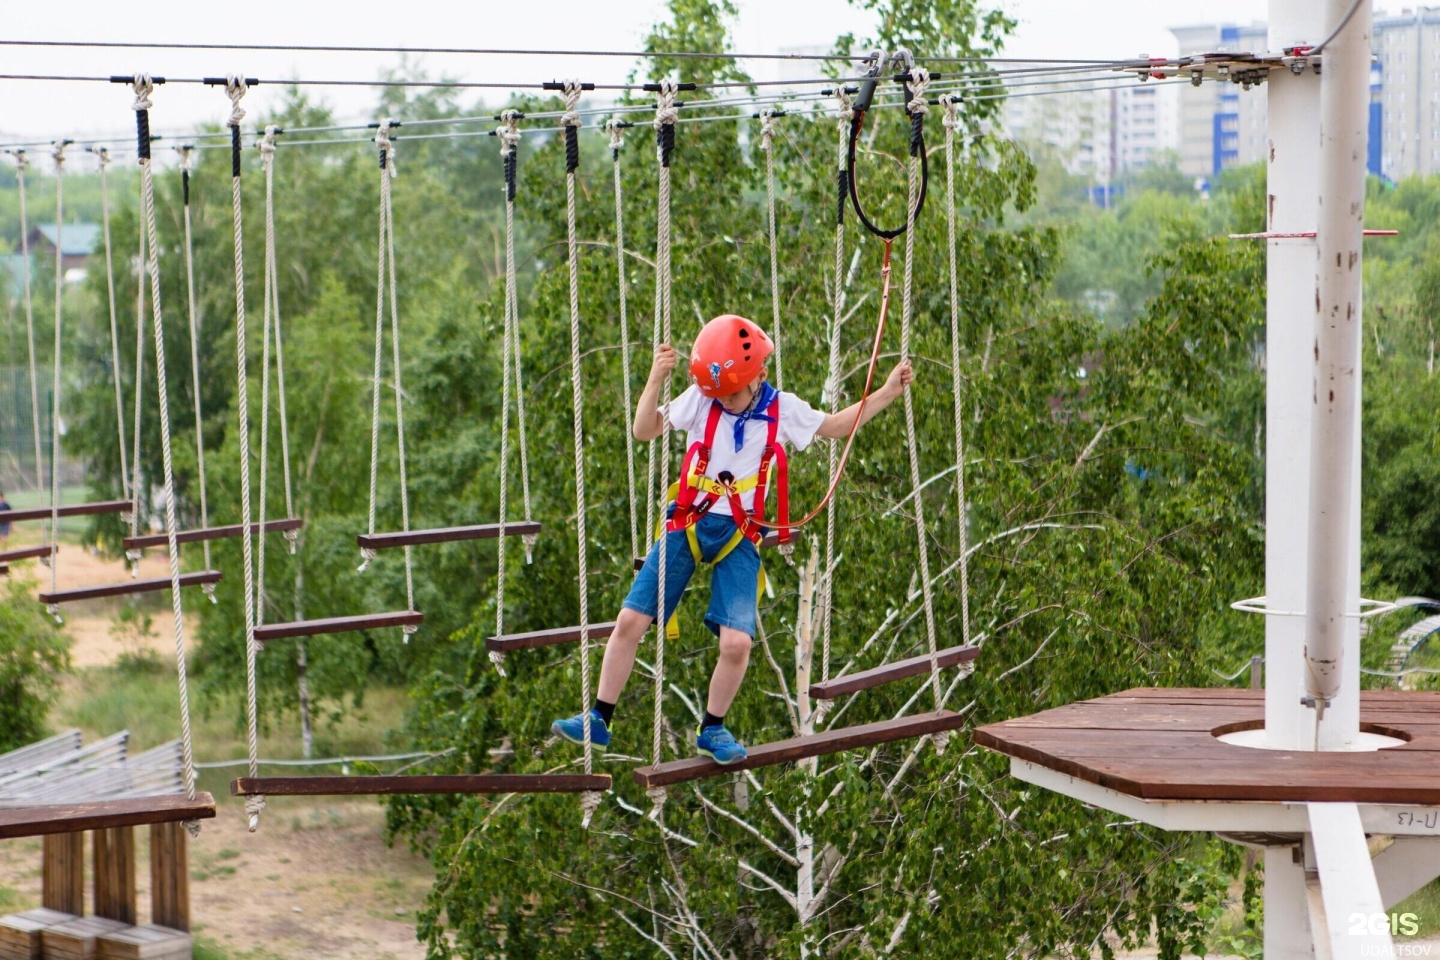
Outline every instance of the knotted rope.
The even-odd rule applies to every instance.
[[[658,178],[656,275],[657,335],[656,342],[670,344],[672,335],[671,246],[672,238],[670,169],[675,143],[675,123],[679,113],[675,102],[679,84],[667,79],[660,81],[654,127],[657,137]],[[664,666],[667,614],[665,602],[665,585],[667,581],[667,535],[662,531],[657,552],[657,589],[656,644],[652,742],[653,763],[658,766],[662,762],[663,738]],[[667,413],[661,435],[653,447],[652,464],[658,457],[659,489],[665,492],[669,487],[669,426]],[[654,805],[651,816],[659,821],[667,795],[663,786],[646,790]],[[671,396],[671,382],[668,376],[662,386],[660,400],[662,410],[667,409]]]
[[[35,487],[37,491],[44,488],[44,449],[42,445],[38,395],[38,366],[36,354],[33,310],[32,283],[28,242],[28,224],[26,202],[25,172],[29,165],[28,155],[24,149],[17,149],[11,152],[15,158],[19,204],[21,248],[23,279],[23,293],[26,323],[32,422],[35,465]],[[49,530],[42,529],[42,540],[49,542]],[[42,559],[48,565],[54,561],[50,555]]]
[[[578,135],[581,119],[577,109],[582,91],[580,80],[566,80],[564,86],[565,112],[560,121],[565,136],[566,152],[566,198],[567,254],[569,285],[570,351],[578,574],[578,593],[581,642],[580,661],[581,667],[582,705],[589,704],[592,694],[591,667],[589,634],[587,505],[584,462],[583,395],[581,349],[579,251],[576,209],[576,184],[580,157]],[[593,774],[591,712],[587,707],[582,714],[583,738],[583,769],[586,776]],[[587,827],[600,802],[601,793],[587,790],[582,797],[582,824]]]
[[[852,100],[842,84],[836,84],[835,94],[839,102],[837,113],[839,136],[837,185],[838,197],[834,254],[834,278],[825,397],[832,412],[840,410],[840,331],[843,320],[845,281],[844,248],[845,225],[844,218],[849,188],[848,183],[847,150],[850,124],[853,117]],[[821,607],[822,633],[822,682],[829,679],[831,654],[835,532],[837,505],[833,502],[827,506]],[[839,440],[830,440],[827,447],[827,475],[833,482],[837,465]]]
[[[248,377],[242,205],[241,194],[241,153],[240,124],[245,114],[239,105],[247,89],[242,76],[227,77],[226,92],[232,103],[232,113],[227,123],[231,132],[233,245],[235,281],[236,311],[238,442],[240,458],[242,533],[241,538],[245,599],[247,744],[249,777],[258,777],[258,699],[256,665],[259,644],[255,636],[256,605],[254,553],[252,517]],[[249,831],[258,830],[260,815],[266,807],[264,796],[257,795],[246,797],[245,806]]]
[[[625,439],[627,474],[627,499],[629,514],[630,551],[631,557],[638,557],[640,548],[636,499],[635,440],[628,421],[634,407],[631,382],[632,372],[632,360],[628,318],[627,287],[625,258],[622,178],[620,151],[623,145],[623,131],[630,123],[612,119],[605,125],[610,138],[614,182],[617,268],[622,357],[623,403],[624,416],[620,419]]]
[[[512,332],[518,299],[515,275],[514,229],[514,206],[521,113],[513,109],[501,113],[502,125],[496,129],[505,180],[506,248],[504,313],[502,325],[502,394],[500,436],[500,466],[499,521],[502,527],[501,536],[497,537],[496,636],[504,634],[507,539],[502,528],[508,521],[509,451],[509,415],[511,400],[514,353],[518,347],[518,336]],[[490,650],[489,658],[501,676],[505,676],[503,651]]]
[[[122,492],[126,499],[130,499],[130,493],[124,419],[124,408],[116,301],[107,171],[112,159],[106,146],[91,147],[97,158],[102,206],[102,231],[105,251],[108,303],[111,343],[111,365],[116,407],[117,433],[117,448],[120,461]]]
[[[198,326],[195,293],[193,254],[192,219],[190,201],[190,180],[194,148],[188,144],[177,148],[181,158],[184,240],[184,255],[187,283],[187,302],[192,368],[192,389],[194,398],[195,440],[202,529],[209,526],[204,444]],[[203,540],[204,570],[212,569],[210,540]],[[202,588],[212,603],[216,602],[215,585],[207,582]]]
[[[148,109],[153,86],[148,76],[138,75],[134,78],[135,104],[139,137],[142,209],[148,252],[159,408],[165,500],[165,515],[180,704],[184,777],[186,796],[192,800],[196,797],[193,751],[189,706],[179,548],[176,537],[178,526],[171,440],[158,251],[159,245],[155,211],[153,175],[151,164]],[[193,837],[199,834],[198,821],[187,821],[186,826]]]
[[[928,70],[914,66],[907,84],[908,101],[906,107],[912,123],[911,158],[909,166],[907,227],[905,233],[905,267],[903,281],[900,356],[909,359],[913,296],[915,214],[919,189],[921,156],[924,150],[923,123],[929,106],[923,94],[929,82]],[[936,711],[942,709],[944,701],[939,669],[937,637],[926,528],[920,485],[919,457],[912,391],[908,385],[903,392],[908,456],[915,512],[915,521],[930,665],[930,676]],[[949,736],[937,733],[933,738],[938,752],[942,753]]]
[[[55,140],[51,154],[55,167],[56,193],[55,224],[54,327],[53,383],[51,401],[51,460],[49,554],[50,586],[52,594],[58,591],[58,569],[59,493],[60,423],[62,416],[62,333],[64,274],[64,263],[62,239],[63,219],[63,189],[66,140]],[[60,619],[58,604],[49,604],[48,609],[59,623]]]
[[[969,646],[971,641],[969,576],[968,571],[968,513],[965,486],[965,463],[962,390],[965,385],[961,373],[961,345],[958,291],[958,258],[955,192],[955,168],[954,145],[956,131],[964,123],[958,111],[963,99],[956,95],[947,95],[939,98],[945,113],[944,119],[947,178],[947,204],[949,287],[951,331],[952,391],[955,432],[957,519],[959,538],[959,571],[962,611],[961,627],[963,644]]]

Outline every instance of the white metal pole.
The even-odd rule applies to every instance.
[[[1314,245],[1301,239],[1267,241],[1266,575],[1265,592],[1269,609],[1283,611],[1305,610],[1305,566],[1298,561],[1307,551],[1308,488],[1304,480],[1309,463],[1313,324],[1316,269]],[[1264,87],[1268,97],[1267,231],[1294,233],[1316,230],[1318,167],[1320,77],[1308,67],[1298,74],[1273,69]],[[1304,624],[1301,617],[1267,615],[1265,741],[1272,748],[1307,749],[1314,744],[1312,718],[1302,705]],[[1317,42],[1324,37],[1320,6],[1308,0],[1269,0],[1269,48],[1276,51]]]
[[[1368,117],[1371,13],[1369,0],[1362,1],[1350,20],[1325,46],[1321,83],[1320,196],[1317,226],[1317,273],[1309,489],[1309,535],[1305,648],[1305,686],[1317,714],[1316,747],[1320,746],[1320,726],[1324,723],[1326,747],[1354,738],[1359,729],[1341,729],[1339,714],[1325,722],[1324,711],[1336,700],[1358,700],[1358,687],[1342,686],[1344,660],[1358,656],[1358,650],[1346,650],[1346,630],[1354,487],[1354,456],[1359,433],[1359,372],[1361,348],[1361,261]],[[1326,24],[1333,30],[1351,10],[1351,0],[1325,0]],[[1358,711],[1348,715],[1358,724]]]

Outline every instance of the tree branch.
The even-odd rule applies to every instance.
[[[791,866],[798,868],[800,863],[797,858],[764,836],[757,828],[738,816],[722,808],[709,799],[696,786],[695,793],[705,807],[736,824],[756,838],[765,846]]]

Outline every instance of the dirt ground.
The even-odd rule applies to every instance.
[[[427,862],[402,847],[388,849],[382,841],[384,810],[376,801],[317,798],[272,798],[256,834],[248,833],[240,800],[218,796],[218,818],[206,822],[190,853],[193,931],[236,958],[420,960],[426,951],[415,941],[414,916],[429,890],[433,876]],[[168,658],[174,655],[173,620],[166,603],[155,605],[152,637],[121,642],[110,631],[121,600],[73,604],[65,608],[65,630],[74,640],[72,655],[76,669],[111,665],[126,644],[144,643]],[[17,891],[21,909],[39,905],[41,880],[39,839],[0,841],[0,883]],[[116,582],[129,576],[123,563],[99,558],[72,543],[61,546],[59,578],[61,588]],[[139,917],[149,916],[148,830],[139,829],[137,835]],[[141,577],[167,577],[169,565],[160,551],[149,551],[141,566]],[[27,572],[48,586],[49,570],[36,564]],[[199,590],[187,593],[187,602],[204,602]]]

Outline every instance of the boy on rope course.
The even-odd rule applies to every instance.
[[[696,732],[696,751],[724,765],[745,759],[746,750],[724,726],[724,718],[743,680],[755,631],[761,565],[758,546],[765,533],[765,494],[773,463],[781,543],[788,541],[788,501],[786,455],[782,443],[804,451],[816,436],[842,440],[902,395],[914,376],[910,360],[903,360],[868,398],[834,414],[819,412],[793,393],[781,392],[767,382],[765,362],[775,349],[771,338],[750,319],[724,314],[708,322],[697,337],[688,362],[692,385],[662,410],[657,403],[661,390],[677,363],[677,353],[669,344],[658,344],[647,383],[638,403],[632,432],[643,442],[660,437],[667,427],[687,434],[689,446],[665,525],[666,563],[664,610],[674,612],[699,562],[713,565],[710,603],[703,623],[719,638],[719,658],[710,683],[705,714]],[[657,614],[659,539],[636,576],[606,646],[596,700],[590,710],[590,741],[601,747],[609,745],[615,706],[634,665],[638,646]],[[584,743],[584,714],[554,721],[551,731],[574,743]]]

